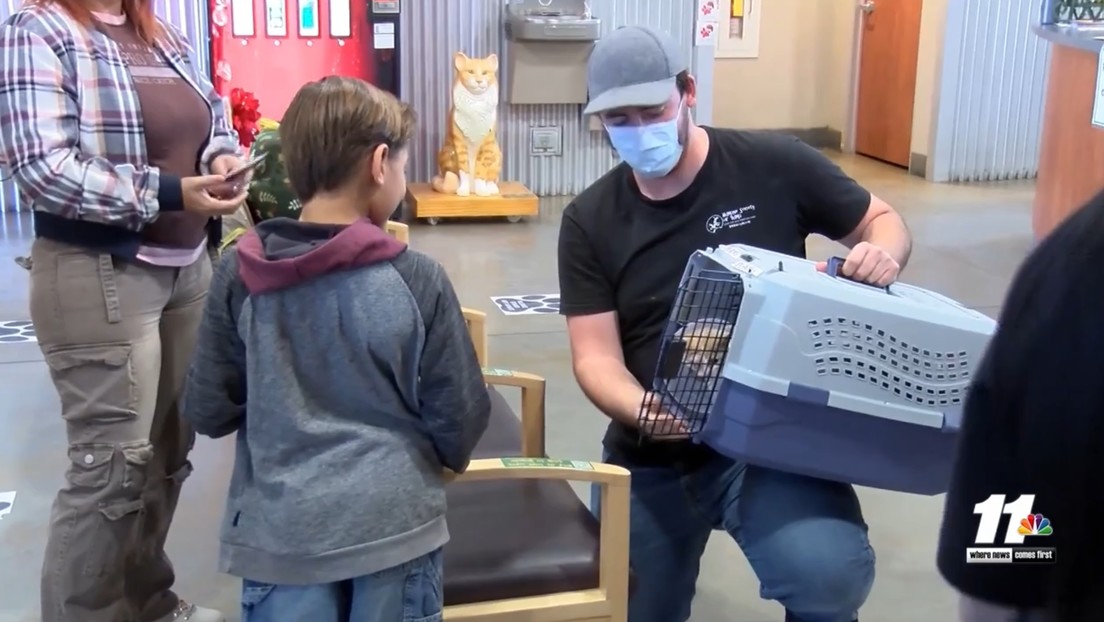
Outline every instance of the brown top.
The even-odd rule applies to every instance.
[[[211,113],[207,102],[165,59],[163,55],[140,39],[132,25],[128,23],[118,25],[100,22],[99,29],[117,44],[122,59],[129,69],[142,113],[144,135],[150,164],[170,175],[184,177],[197,176],[200,154],[211,132]],[[163,212],[143,232],[144,243],[158,246],[194,249],[205,240],[208,217],[184,212]]]

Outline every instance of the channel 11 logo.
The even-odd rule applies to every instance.
[[[1025,539],[1052,536],[1054,529],[1050,521],[1040,513],[1035,513],[1033,507],[1035,495],[1029,494],[1021,495],[1013,501],[1007,503],[1005,494],[994,494],[984,501],[975,505],[974,514],[981,516],[974,543],[980,545],[996,545],[1003,514],[1009,516],[1008,525],[1003,538],[1003,546],[984,546],[967,548],[967,563],[985,563],[994,564],[1015,563],[1056,564],[1056,547],[1025,546]]]

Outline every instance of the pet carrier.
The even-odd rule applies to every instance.
[[[690,258],[663,337],[654,385],[641,408],[640,425],[645,434],[655,437],[689,436],[723,454],[748,463],[821,478],[897,491],[934,495],[947,491],[961,411],[971,377],[996,326],[993,320],[940,295],[902,283],[881,289],[837,276],[842,260],[833,257],[826,273],[818,272],[814,262],[743,245],[729,245],[696,253]]]

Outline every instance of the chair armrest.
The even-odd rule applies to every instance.
[[[607,601],[613,609],[609,620],[626,620],[629,588],[630,472],[624,468],[604,463],[536,458],[474,459],[462,475],[446,471],[446,478],[452,482],[472,482],[507,479],[528,479],[590,482],[598,484],[600,489],[599,589],[605,593]]]
[[[458,474],[446,469],[446,482],[466,482],[511,479],[533,479],[586,482],[604,485],[624,487],[627,493],[631,473],[626,469],[607,463],[544,458],[514,457],[474,459],[463,473]]]
[[[484,312],[469,308],[462,308],[462,313],[464,317],[471,340],[476,351],[478,361],[481,366],[487,366],[488,362],[486,316]]]
[[[542,377],[532,374],[501,369],[483,368],[484,381],[489,385],[516,387],[521,389],[522,455],[529,458],[544,458],[546,454],[545,447],[545,406],[546,380]]]
[[[385,225],[385,231],[400,242],[409,245],[409,228],[406,224],[394,221],[388,221]]]

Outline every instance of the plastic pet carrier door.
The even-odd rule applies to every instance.
[[[684,274],[671,316],[663,335],[653,393],[647,394],[641,413],[641,429],[653,438],[668,439],[701,434],[718,393],[721,368],[727,356],[732,333],[740,308],[744,285],[737,274],[720,269],[709,261],[691,261]]]
[[[834,276],[840,260],[830,262],[829,274],[816,271],[814,262],[756,248],[734,245],[695,253],[689,261],[662,342],[654,385],[639,414],[642,431],[656,438],[687,436],[735,459],[775,469],[861,485],[920,494],[941,494],[949,485],[961,410],[972,375],[997,324],[991,319],[933,292],[902,284],[880,289]]]

